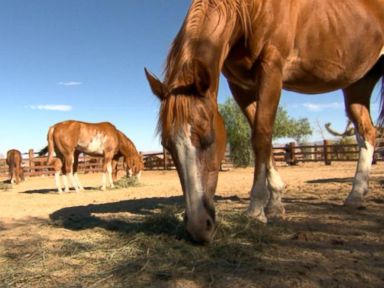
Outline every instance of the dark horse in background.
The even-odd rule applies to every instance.
[[[24,181],[24,173],[22,165],[22,155],[20,151],[15,149],[12,149],[7,152],[6,164],[7,164],[9,168],[10,180],[11,184],[15,183],[18,184],[22,181]]]
[[[282,88],[305,93],[322,93],[339,89],[343,90],[347,115],[355,125],[360,154],[352,189],[345,202],[345,206],[360,207],[368,190],[368,179],[375,142],[376,131],[370,116],[370,97],[374,87],[384,72],[384,0],[194,0],[169,52],[166,64],[164,82],[160,81],[146,70],[146,75],[153,92],[160,100],[159,128],[163,144],[170,152],[176,164],[186,203],[185,221],[187,230],[196,241],[210,241],[215,231],[215,216],[213,198],[216,189],[219,166],[224,153],[225,139],[224,124],[218,110],[217,98],[220,72],[224,74],[228,81],[233,96],[245,115],[252,129],[251,141],[255,155],[255,172],[248,214],[262,222],[267,222],[267,216],[281,216],[285,211],[280,199],[284,185],[273,163],[272,154],[272,135],[274,122]],[[381,103],[379,121],[383,124],[384,110]]]

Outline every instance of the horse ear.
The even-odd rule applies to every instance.
[[[165,97],[166,93],[166,89],[163,83],[158,79],[151,73],[145,68],[144,68],[146,76],[152,91],[154,95],[155,95],[161,100],[163,100]]]
[[[210,86],[211,82],[211,78],[210,73],[205,64],[199,60],[195,60],[194,65],[193,63],[194,75],[194,83],[196,87],[196,88],[200,95],[205,95]]]

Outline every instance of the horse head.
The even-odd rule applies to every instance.
[[[131,177],[134,176],[140,178],[141,172],[143,169],[144,171],[144,166],[143,159],[141,154],[137,154],[129,157],[126,157],[124,160],[124,169],[125,167],[127,177]]]
[[[160,99],[161,103],[159,118],[158,129],[161,135],[162,144],[172,155],[178,173],[186,203],[185,218],[186,229],[196,242],[207,242],[211,240],[216,228],[213,198],[216,189],[219,169],[225,151],[226,137],[223,119],[219,113],[216,100],[216,92],[212,91],[210,74],[201,62],[196,62],[193,66],[190,83],[176,84],[171,85],[163,83],[145,69],[145,73],[153,93]]]

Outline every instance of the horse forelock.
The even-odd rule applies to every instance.
[[[172,94],[162,104],[160,110],[157,131],[162,137],[163,141],[167,142],[171,138],[179,133],[181,129],[186,130],[189,124],[195,123],[193,130],[198,136],[202,136],[203,131],[200,130],[196,121],[202,121],[199,119],[209,119],[212,106],[207,102],[212,101],[208,98],[191,95],[180,95]]]

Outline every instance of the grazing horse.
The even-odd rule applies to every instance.
[[[136,176],[139,180],[141,175],[141,171],[144,170],[144,166],[142,156],[137,150],[134,144],[125,134],[118,130],[119,138],[119,151],[114,157],[112,162],[113,170],[113,181],[117,180],[118,166],[118,162],[121,157],[124,157],[124,161],[123,165],[126,172],[126,176],[129,177]]]
[[[24,173],[22,165],[22,157],[21,152],[15,149],[12,149],[7,152],[7,155],[6,162],[9,167],[10,181],[13,185],[13,183],[19,184],[20,182],[25,180],[24,177]]]
[[[161,101],[158,125],[163,144],[171,153],[176,165],[186,202],[185,222],[187,230],[196,241],[209,241],[215,232],[215,216],[212,198],[216,188],[217,176],[224,149],[225,134],[222,120],[218,111],[217,99],[220,71],[226,77],[234,98],[244,113],[252,129],[251,141],[255,155],[255,172],[248,214],[262,222],[267,222],[267,215],[282,216],[285,211],[280,199],[284,184],[274,165],[272,155],[272,136],[274,121],[282,88],[305,93],[321,93],[343,89],[347,115],[355,125],[360,154],[351,194],[345,199],[345,205],[357,207],[362,205],[363,198],[368,190],[368,178],[375,142],[376,132],[370,117],[369,106],[371,93],[384,71],[384,0],[233,0],[193,0],[182,26],[173,42],[166,62],[164,82],[145,70],[152,91]],[[382,125],[384,117],[384,106],[382,101],[379,120]]]
[[[54,165],[56,184],[60,193],[61,189],[59,175],[61,170],[64,177],[65,192],[69,190],[67,176],[69,176],[72,185],[78,193],[82,188],[77,173],[79,155],[82,153],[98,157],[103,157],[103,172],[101,189],[105,190],[108,183],[111,188],[114,188],[112,177],[112,161],[115,155],[123,155],[126,162],[133,156],[129,153],[138,152],[131,141],[134,151],[131,146],[127,148],[123,142],[125,135],[109,122],[95,123],[90,123],[70,120],[68,121],[60,122],[50,127],[47,135],[48,145],[46,148],[41,150],[40,154],[44,154],[45,150],[48,150],[48,165]],[[56,158],[53,157],[55,151]]]

